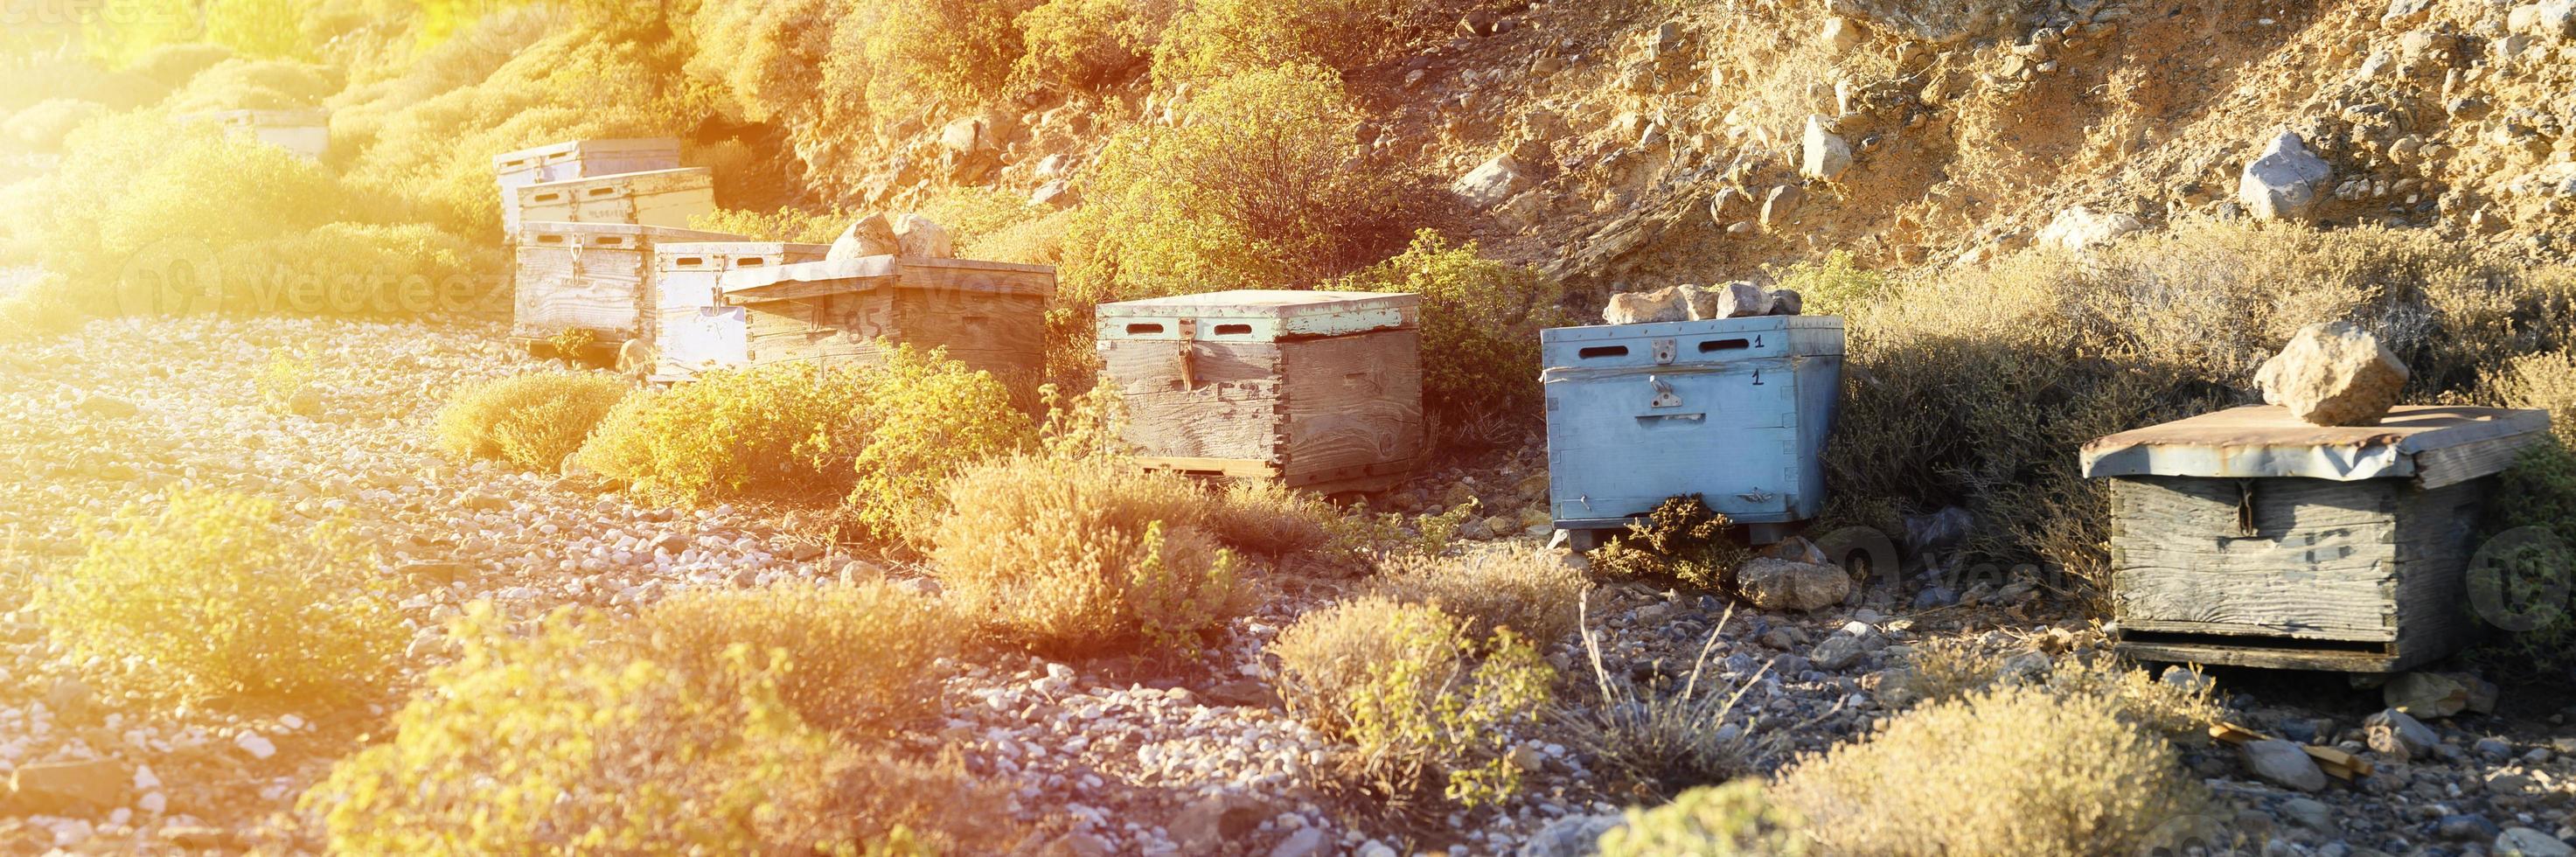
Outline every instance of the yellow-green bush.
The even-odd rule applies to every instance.
[[[2136,234],[2080,258],[2047,248],[1895,285],[1883,299],[1846,307],[1851,344],[1844,405],[1825,458],[1837,491],[1832,514],[1900,533],[1896,515],[1963,505],[1980,521],[1969,548],[2004,563],[2032,554],[2091,579],[2103,569],[2107,506],[2101,487],[2082,480],[2070,450],[2105,434],[2257,400],[2252,371],[2300,325],[2348,318],[2374,330],[2414,371],[2404,397],[2411,401],[2470,400],[2479,377],[2501,369],[2513,355],[2563,348],[2576,313],[2576,276],[2490,259],[2426,231],[2360,227],[2321,232],[2298,224],[2182,220],[2166,231]]]
[[[37,103],[10,115],[0,132],[11,146],[28,151],[45,152],[59,152],[66,137],[79,126],[109,114],[108,108],[95,102],[68,98],[51,98]]]
[[[1424,406],[1437,416],[1458,422],[1501,417],[1529,422],[1541,414],[1539,330],[1572,323],[1569,314],[1557,307],[1563,289],[1539,271],[1481,257],[1474,242],[1454,246],[1429,229],[1419,231],[1406,251],[1330,284],[1331,289],[1378,292],[1412,292],[1422,296],[1420,319]]]
[[[1022,13],[1015,24],[1024,38],[1024,51],[1013,74],[1016,80],[1068,90],[1087,92],[1136,77],[1146,69],[1161,34],[1178,4],[1172,0],[1047,0]]]
[[[1388,226],[1398,205],[1397,184],[1381,166],[1357,160],[1359,111],[1332,73],[1308,65],[1248,72],[1213,84],[1187,102],[1177,125],[1133,125],[1111,136],[1084,188],[1088,204],[1074,212],[1063,244],[1071,253],[1061,273],[1064,302],[1076,308],[1111,300],[1242,288],[1300,288],[1377,259],[1396,236]]]
[[[13,323],[0,327],[0,343],[39,340],[76,329],[91,317],[66,296],[70,286],[58,275],[49,274],[37,280],[19,285],[5,294],[0,294],[0,318],[9,318]]]
[[[244,109],[298,108],[315,106],[341,89],[343,81],[335,70],[324,66],[294,61],[236,58],[222,61],[193,76],[167,99],[163,107],[174,113]]]
[[[1291,712],[1319,730],[1353,744],[1339,757],[1336,779],[1382,800],[1400,803],[1425,794],[1438,794],[1468,807],[1506,799],[1518,790],[1521,770],[1507,758],[1515,742],[1512,729],[1532,726],[1548,703],[1553,673],[1529,642],[1506,630],[1486,639],[1469,635],[1467,623],[1430,606],[1367,596],[1299,617],[1269,647],[1279,664],[1272,681]]]
[[[958,244],[959,255],[966,258],[1029,264],[1058,265],[1064,256],[1064,239],[1072,213],[1068,211],[1060,211],[1035,219],[1019,221],[978,237],[965,240]]]
[[[517,638],[487,606],[475,605],[453,631],[464,649],[459,660],[432,673],[431,688],[396,715],[394,737],[343,760],[301,799],[303,808],[322,817],[329,850],[352,853],[865,852],[871,848],[980,850],[1006,846],[1013,826],[965,818],[955,805],[990,806],[956,763],[923,764],[848,745],[798,718],[779,688],[792,674],[785,660],[730,646],[706,675],[641,656],[597,618],[561,611],[543,618],[531,637]]]
[[[1835,249],[1819,260],[1797,262],[1777,272],[1776,287],[1799,292],[1802,312],[1811,315],[1840,315],[1886,297],[1894,285],[1893,279],[1883,273],[1859,267],[1849,251]]]
[[[335,221],[301,232],[247,242],[223,250],[216,256],[222,279],[219,307],[233,311],[392,316],[475,311],[489,307],[504,264],[500,251],[421,224],[387,225]]]
[[[2119,703],[2102,696],[2054,694],[2038,688],[2002,688],[1925,706],[1895,717],[1866,739],[1803,758],[1779,776],[1772,799],[1796,815],[1821,852],[1902,855],[2116,853],[2131,850],[2159,824],[2196,811],[2206,795],[2180,767],[2170,744],[2122,720]]]
[[[1432,605],[1467,622],[1469,636],[1486,639],[1502,628],[1542,644],[1558,641],[1577,629],[1580,600],[1591,587],[1589,579],[1552,551],[1496,550],[1455,557],[1403,556],[1384,565],[1367,590],[1400,602]]]
[[[936,351],[924,357],[900,346],[891,351],[885,364],[864,371],[867,394],[859,416],[865,440],[851,462],[856,476],[845,503],[861,536],[879,542],[925,538],[945,507],[941,488],[965,466],[1027,450],[1036,443],[1036,427],[1013,401],[1010,391],[989,373],[968,368]]]
[[[691,228],[738,234],[757,240],[828,244],[861,215],[844,209],[812,210],[782,207],[770,212],[724,209],[693,216],[690,220]]]
[[[1668,498],[1588,555],[1594,567],[1608,577],[1677,581],[1700,588],[1721,589],[1731,586],[1733,573],[1751,553],[1731,535],[1732,520],[1711,510],[1699,494]]]
[[[932,569],[961,615],[1015,641],[1052,654],[1085,654],[1144,646],[1161,649],[1189,648],[1206,631],[1246,609],[1249,593],[1235,557],[1200,528],[1205,500],[1200,488],[1177,475],[1142,472],[1119,460],[1017,457],[975,466],[947,486],[948,510],[934,531]]]
[[[439,446],[452,454],[501,460],[527,470],[553,472],[588,439],[593,429],[631,392],[628,382],[609,374],[565,371],[542,371],[511,376],[462,388],[453,394],[437,416],[436,425]]]
[[[409,633],[371,562],[332,527],[287,522],[271,501],[227,494],[178,489],[164,496],[157,508],[132,504],[88,536],[88,554],[78,562],[37,582],[34,600],[40,622],[75,657],[129,665],[104,676],[134,695],[188,704],[325,707],[364,701],[388,689]]]
[[[2006,675],[2005,664],[2017,652],[1986,647],[1968,639],[1930,638],[1913,645],[1900,683],[1923,700],[1934,702],[1953,700],[2002,684],[2019,684],[2062,695],[2096,697],[2114,702],[2123,719],[2173,739],[2196,739],[2225,715],[2214,699],[2215,683],[2175,683],[2158,681],[2147,669],[2106,654],[2063,654],[2054,658],[2047,669],[2021,675]]]
[[[1797,833],[1801,825],[1794,814],[1775,804],[1764,791],[1764,784],[1756,778],[1688,790],[1666,804],[1649,809],[1626,809],[1624,823],[1605,832],[1598,843],[1602,857],[1659,857],[1687,853],[1701,857],[1800,857],[1810,852],[1809,842]]]
[[[1446,29],[1474,4],[1433,0],[1291,0],[1279,3],[1256,0],[1196,0],[1172,20],[1153,61],[1156,78],[1163,82],[1216,80],[1231,75],[1297,64],[1314,64],[1346,73],[1398,55],[1424,43],[1446,37]]]
[[[971,246],[987,237],[1048,216],[1054,210],[1029,203],[1027,195],[993,187],[951,188],[929,196],[914,207],[914,212],[929,218],[946,229],[959,248]]]
[[[2507,407],[2544,409],[2550,413],[2552,431],[2562,445],[2576,445],[2576,350],[2560,350],[2511,357],[2503,367],[2489,372],[2484,384],[2489,396],[2498,403]]]
[[[861,43],[861,53],[869,64],[866,91],[871,109],[882,117],[914,116],[943,105],[952,110],[986,102],[1001,93],[1022,50],[1022,38],[1013,21],[1024,6],[1019,0],[871,0],[877,18]]]
[[[249,242],[286,236],[339,218],[349,200],[329,172],[278,147],[230,138],[208,126],[173,123],[157,112],[111,116],[83,126],[69,137],[62,165],[27,195],[10,197],[22,209],[4,213],[27,224],[44,267],[92,288],[79,297],[93,307],[108,308],[115,287],[147,285],[138,281],[198,279],[197,290],[212,285],[214,253]]]
[[[167,90],[176,90],[200,73],[234,57],[232,50],[220,45],[197,42],[163,44],[145,52],[127,66],[127,70],[151,79]]]
[[[2576,458],[2563,443],[2553,442],[2530,447],[2497,480],[2485,528],[2481,560],[2470,568],[2471,606],[2484,622],[2496,629],[2478,656],[2500,672],[2563,676],[2576,668],[2576,581],[2571,581],[2570,569],[2576,569]]]
[[[779,698],[807,723],[842,732],[880,732],[899,728],[939,710],[941,678],[933,664],[958,653],[958,626],[942,604],[884,581],[861,583],[790,583],[756,589],[703,589],[687,591],[656,603],[643,614],[643,636],[652,659],[680,666],[694,676],[718,676],[727,651],[739,643],[755,653],[784,651],[786,668],[776,681]]]
[[[629,395],[603,419],[578,454],[580,463],[600,473],[630,483],[638,494],[663,501],[686,503],[755,496],[779,499],[842,497],[849,492],[854,475],[852,460],[865,441],[861,419],[869,391],[865,375],[853,368],[825,368],[801,362],[700,373],[687,383]]]

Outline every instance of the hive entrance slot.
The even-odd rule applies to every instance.
[[[1164,325],[1152,323],[1132,323],[1125,326],[1126,332],[1131,335],[1150,334],[1156,334],[1164,331]]]
[[[1231,335],[1248,334],[1252,332],[1252,327],[1248,324],[1219,324],[1214,329],[1214,333],[1218,335]]]
[[[1752,343],[1743,337],[1702,341],[1697,348],[1702,353],[1708,353],[1721,351],[1748,349]]]
[[[1629,348],[1623,345],[1613,345],[1611,346],[1593,346],[1580,349],[1577,356],[1581,359],[1596,359],[1618,357],[1623,357],[1629,355]]]

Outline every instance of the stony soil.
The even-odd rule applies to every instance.
[[[904,564],[850,555],[784,527],[770,510],[653,508],[566,478],[456,463],[430,449],[429,420],[450,385],[529,368],[492,323],[188,318],[101,322],[62,340],[0,351],[0,606],[0,763],[0,771],[87,759],[115,809],[44,814],[21,806],[0,817],[0,851],[312,850],[311,826],[291,810],[297,794],[381,728],[383,711],[246,715],[158,708],[104,694],[87,679],[115,665],[66,663],[23,607],[27,580],[77,558],[83,520],[176,484],[275,496],[303,516],[354,519],[403,581],[405,618],[418,632],[406,664],[415,671],[442,658],[442,624],[463,602],[487,598],[527,613],[575,602],[622,613],[685,586],[752,586],[790,577],[885,574],[937,589]],[[1624,806],[1654,800],[1603,774],[1552,727],[1521,736],[1528,793],[1507,806],[1453,814],[1385,813],[1336,802],[1315,786],[1331,745],[1284,714],[1265,686],[1261,647],[1297,614],[1336,597],[1350,581],[1294,570],[1269,575],[1266,602],[1198,660],[1053,663],[1008,651],[975,651],[946,682],[943,722],[916,742],[963,749],[973,771],[1014,788],[1006,813],[1044,828],[1056,853],[1578,853]],[[2296,854],[2482,854],[2507,826],[2576,838],[2576,732],[2564,696],[2507,687],[2499,713],[2432,721],[2441,745],[2427,758],[2397,763],[2367,749],[2359,725],[2378,695],[2320,679],[2243,672],[2217,675],[2239,723],[2278,736],[2339,746],[2380,760],[2379,775],[2307,794],[2257,780],[2225,745],[2190,747],[2186,759],[2222,798],[2211,810],[2244,850]],[[1874,588],[1847,606],[1798,616],[1733,608],[1721,597],[1617,582],[1595,591],[1588,606],[1609,672],[1635,679],[1685,676],[1716,628],[1706,680],[1750,685],[1734,725],[1769,743],[1747,761],[1758,772],[1858,735],[1904,702],[1881,689],[1920,641],[1952,637],[2028,658],[2087,657],[2100,635],[2027,586],[1916,611],[1914,593]],[[1537,550],[1542,539],[1514,526],[1538,457],[1504,452],[1471,469],[1441,471],[1394,495],[1395,504],[1429,510],[1477,497],[1481,531],[1517,533],[1466,550]],[[300,416],[265,406],[255,376],[278,349],[311,354],[320,409]],[[1573,637],[1551,644],[1569,708],[1592,704],[1587,657]]]

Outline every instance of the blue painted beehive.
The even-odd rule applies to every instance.
[[[1777,541],[1788,524],[1817,516],[1825,494],[1820,453],[1835,416],[1845,343],[1842,319],[1791,315],[1549,329],[1542,333],[1552,516],[1557,528],[1591,534],[1622,527],[1669,497],[1698,493],[1711,508],[1750,528],[1756,541]]]

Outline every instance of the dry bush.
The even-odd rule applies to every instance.
[[[855,477],[852,460],[865,440],[858,415],[867,404],[868,384],[860,372],[846,368],[822,368],[806,362],[699,373],[689,383],[631,394],[605,417],[578,454],[579,462],[597,472],[630,483],[639,495],[666,502],[697,503],[737,497],[804,498],[846,496]]]
[[[563,371],[544,371],[516,375],[466,387],[453,394],[436,418],[438,446],[453,454],[501,460],[530,471],[556,472],[567,457],[580,449],[593,430],[632,389],[624,379],[609,374]]]
[[[0,318],[12,319],[12,324],[0,326],[0,343],[34,341],[51,337],[77,329],[92,316],[67,297],[70,288],[69,283],[58,275],[47,274],[32,282],[22,283],[5,294],[0,294]]]
[[[1399,202],[1398,184],[1381,165],[1354,162],[1359,112],[1333,74],[1309,65],[1250,72],[1216,83],[1184,104],[1182,121],[1171,125],[1134,125],[1112,136],[1086,180],[1086,205],[1075,210],[1063,244],[1072,253],[1061,271],[1063,304],[1080,309],[1104,301],[1239,288],[1301,288],[1378,258],[1397,237],[1390,227]]]
[[[696,589],[659,601],[641,616],[648,657],[702,677],[719,675],[728,649],[743,644],[753,653],[784,652],[786,668],[776,682],[779,699],[807,723],[841,732],[874,733],[895,730],[939,710],[941,676],[933,666],[959,652],[957,625],[942,604],[886,581],[861,583],[790,583],[754,589]]]
[[[1602,857],[1659,857],[1686,853],[1698,857],[1802,857],[1810,852],[1810,842],[1798,835],[1802,821],[1772,800],[1759,779],[1749,779],[1687,790],[1666,804],[1649,809],[1626,809],[1624,823],[1605,832],[1598,843]]]
[[[167,285],[167,294],[185,294],[212,285],[214,253],[252,242],[286,236],[335,220],[351,203],[329,171],[275,146],[229,138],[210,126],[172,123],[156,111],[111,116],[84,126],[70,135],[62,164],[23,195],[10,195],[16,210],[0,212],[34,237],[34,248],[44,267],[91,288],[78,294],[85,307],[104,312],[115,303],[117,287]],[[129,303],[128,310],[161,305]]]
[[[1012,77],[1018,82],[1086,93],[1133,79],[1147,70],[1157,42],[1179,3],[1174,0],[1047,0],[1021,14],[1016,23],[1025,43]]]
[[[2497,403],[2507,407],[2544,409],[2549,412],[2552,431],[2562,445],[2576,445],[2576,351],[2564,350],[2525,354],[2510,358],[2502,368],[2489,372],[2484,382],[2487,393]]]
[[[1224,544],[1252,553],[1275,557],[1318,549],[1333,539],[1332,523],[1343,514],[1323,497],[1266,480],[1228,481],[1218,491],[1216,502],[1207,509],[1206,528]]]
[[[970,468],[946,488],[949,509],[934,531],[933,571],[962,615],[1008,638],[1042,651],[1071,655],[1144,647],[1166,650],[1189,648],[1205,633],[1247,608],[1250,594],[1235,557],[1201,528],[1206,500],[1200,488],[1176,474],[1139,472],[1131,463],[1110,459],[1070,459],[1022,456]]]
[[[1399,56],[1421,45],[1444,38],[1462,14],[1482,3],[1453,0],[1291,0],[1282,3],[1253,0],[1194,0],[1172,19],[1153,61],[1158,82],[1213,81],[1235,75],[1303,64],[1318,65],[1339,74]]]
[[[132,695],[178,703],[262,707],[330,707],[366,701],[387,690],[396,678],[396,663],[411,635],[371,562],[336,526],[288,522],[272,502],[238,495],[181,490],[165,494],[157,508],[133,504],[87,536],[88,555],[62,572],[39,578],[33,601],[40,623],[74,657],[127,666],[101,675]]]
[[[107,115],[111,110],[95,102],[66,98],[52,98],[37,103],[10,115],[5,123],[0,123],[0,135],[13,147],[27,151],[59,153],[67,136],[82,125]]]
[[[955,811],[958,805],[987,806],[991,799],[953,759],[927,765],[844,743],[799,719],[781,693],[789,665],[739,644],[708,658],[714,671],[705,673],[643,657],[594,616],[558,610],[522,639],[489,607],[478,603],[454,629],[463,655],[431,676],[431,688],[395,716],[393,738],[344,759],[300,800],[303,809],[322,817],[330,851],[352,853],[718,852],[731,853],[953,849],[971,852],[1008,846],[1015,827]]]
[[[1420,316],[1423,401],[1434,418],[1462,425],[1496,417],[1533,421],[1544,411],[1540,382],[1539,330],[1574,323],[1557,305],[1564,295],[1561,286],[1537,270],[1482,257],[1476,244],[1452,245],[1428,229],[1418,232],[1406,251],[1325,286],[1337,290],[1416,293],[1422,297]]]
[[[1927,703],[1955,700],[2002,685],[2030,687],[2063,696],[2108,699],[2124,720],[2176,741],[2200,741],[2206,728],[2226,716],[2216,700],[2215,683],[2180,684],[2158,681],[2152,672],[2101,651],[2054,655],[2046,669],[2018,673],[2007,666],[2016,652],[1983,646],[1968,638],[1931,638],[1912,645],[1902,683]]]
[[[197,42],[160,45],[145,52],[127,66],[127,70],[151,79],[170,91],[178,89],[200,73],[235,56],[231,49],[220,45]]]
[[[473,311],[487,304],[504,263],[502,253],[490,245],[469,241],[422,224],[386,225],[337,221],[296,233],[242,243],[219,252],[216,263],[223,276],[219,307],[234,311],[389,316]]]
[[[243,109],[267,109],[312,107],[341,90],[343,82],[338,72],[325,66],[294,61],[237,58],[221,61],[192,77],[162,105],[173,113]]]
[[[1982,270],[1964,268],[1897,285],[1885,299],[1848,307],[1851,382],[1825,459],[1838,496],[1894,499],[1863,524],[1901,533],[1895,514],[1964,505],[1981,522],[1969,548],[2004,561],[2033,554],[2094,581],[2105,566],[2107,500],[2101,488],[2082,479],[2071,451],[2097,436],[2258,400],[2252,371],[2293,332],[2311,321],[2354,320],[2374,331],[2415,370],[2405,398],[2415,401],[2467,400],[2478,377],[2503,367],[2514,354],[2562,348],[2572,318],[2567,276],[2492,262],[2428,232],[2362,227],[2325,232],[2294,224],[2184,220],[2165,232],[2143,233],[2080,257],[2049,249],[2019,253]]]
[[[1336,779],[1371,801],[1401,806],[1433,793],[1467,806],[1505,800],[1518,790],[1521,771],[1507,757],[1515,743],[1513,729],[1533,726],[1548,702],[1553,673],[1529,642],[1505,630],[1490,638],[1470,636],[1467,623],[1431,606],[1363,596],[1301,617],[1281,633],[1268,650],[1278,662],[1272,680],[1290,712],[1319,730],[1351,744],[1337,760]]]
[[[928,218],[946,229],[958,247],[969,247],[989,236],[1041,219],[1053,213],[1053,209],[1030,203],[1026,194],[1013,192],[997,187],[950,188],[933,194],[913,206],[913,212]]]
[[[1868,738],[1804,758],[1780,775],[1772,797],[1805,821],[1804,831],[1824,852],[1892,855],[2125,853],[2165,821],[2196,811],[2206,796],[2180,768],[2171,745],[2123,720],[2120,703],[2104,696],[2054,694],[2038,688],[2000,688],[1912,710],[1887,721]]]
[[[1597,637],[1585,627],[1584,642],[1598,698],[1589,705],[1558,712],[1570,744],[1607,772],[1627,781],[1622,791],[1640,789],[1667,795],[1690,787],[1722,782],[1751,773],[1755,761],[1768,750],[1757,741],[1754,722],[1733,716],[1742,697],[1767,670],[1767,666],[1728,689],[1706,674],[1710,658],[1731,610],[1711,630],[1688,675],[1678,687],[1640,687],[1624,675],[1614,678],[1606,667]]]
[[[1628,528],[1588,554],[1593,566],[1607,577],[1675,581],[1704,589],[1724,589],[1732,586],[1734,572],[1752,553],[1731,535],[1732,520],[1710,509],[1699,494],[1667,498],[1644,516],[1629,522]]]
[[[1841,112],[1835,100],[1838,82],[1862,90],[1895,80],[1900,72],[1888,45],[1866,44],[1846,51],[1813,36],[1817,27],[1837,13],[1821,0],[1791,0],[1779,3],[1728,2],[1736,14],[1716,15],[1702,35],[1721,97],[1706,102],[1721,126],[1752,129],[1751,137],[1742,141],[1755,148],[1795,146],[1808,115],[1836,116]],[[1914,4],[1926,7],[1948,4]]]
[[[941,488],[964,468],[989,459],[1027,451],[1037,443],[1036,427],[1013,401],[1011,392],[993,375],[945,358],[941,351],[919,356],[908,347],[890,348],[883,365],[863,370],[866,403],[858,415],[864,440],[851,461],[856,476],[844,503],[861,537],[883,544],[911,538],[919,547],[946,508]]]
[[[1590,580],[1552,551],[1512,549],[1470,553],[1459,557],[1412,556],[1399,558],[1384,565],[1366,591],[1404,603],[1428,604],[1467,621],[1469,635],[1484,639],[1503,627],[1542,645],[1559,641],[1579,627],[1580,602],[1591,587]]]
[[[844,209],[812,210],[782,207],[770,212],[724,209],[693,216],[690,221],[690,228],[743,235],[752,240],[829,244],[860,215]]]

